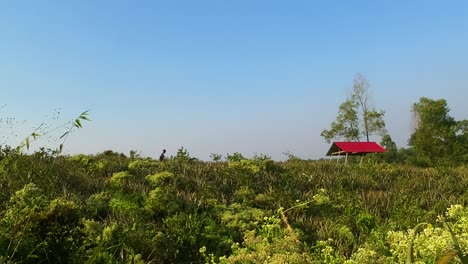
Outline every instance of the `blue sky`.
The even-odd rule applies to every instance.
[[[241,0],[233,1],[34,1],[0,1],[0,107],[1,117],[14,117],[17,121],[12,128],[2,128],[3,137],[13,145],[29,133],[32,127],[43,122],[51,125],[72,119],[82,111],[90,109],[91,122],[71,135],[64,146],[67,153],[96,153],[109,149],[126,153],[130,150],[139,150],[143,156],[157,157],[163,147],[173,156],[182,145],[195,157],[208,160],[211,153],[267,154],[276,159],[284,158],[283,152],[290,152],[302,158],[321,158],[329,148],[319,134],[335,119],[339,104],[344,101],[351,88],[354,75],[359,72],[368,78],[375,107],[386,111],[387,129],[399,146],[405,146],[411,132],[411,105],[423,96],[446,99],[456,119],[468,119],[468,1],[270,1]],[[56,141],[34,143],[55,147]],[[61,112],[55,120],[57,108]]]

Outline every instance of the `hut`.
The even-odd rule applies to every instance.
[[[386,151],[384,148],[375,142],[333,142],[333,143],[327,153],[327,156],[336,156],[340,157],[341,155],[345,155],[345,164],[347,163],[349,155],[358,155],[362,157],[370,153],[381,153]],[[361,162],[363,161],[361,157]]]

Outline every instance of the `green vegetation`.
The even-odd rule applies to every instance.
[[[370,104],[369,83],[364,76],[357,74],[354,79],[353,88],[351,94],[339,107],[337,119],[331,123],[331,128],[323,130],[320,135],[329,143],[334,140],[340,140],[360,142],[363,136],[368,143],[371,135],[381,136],[381,145],[387,149],[387,153],[373,159],[377,161],[385,161],[391,163],[402,163],[426,167],[459,165],[468,163],[468,120],[455,120],[449,113],[449,108],[445,99],[435,100],[423,97],[412,106],[414,130],[408,141],[409,148],[399,150],[386,130],[383,110],[378,111]]]
[[[388,151],[382,155],[369,156],[364,163],[339,164],[335,162],[302,160],[289,153],[287,161],[277,162],[266,156],[256,156],[250,159],[237,152],[226,156],[224,162],[219,154],[211,154],[213,162],[204,162],[190,156],[186,148],[179,149],[176,156],[162,162],[140,156],[134,149],[128,155],[108,151],[95,155],[62,155],[63,145],[71,132],[82,127],[81,121],[89,121],[86,111],[65,125],[65,132],[56,139],[62,143],[55,149],[41,149],[29,155],[22,152],[35,140],[47,134],[41,125],[15,148],[0,146],[0,263],[279,263],[333,263],[337,264],[386,263],[468,263],[468,120],[457,121],[450,116],[446,101],[422,98],[413,107],[416,124],[407,149],[398,149],[388,133],[382,136],[381,143]],[[338,120],[332,123],[332,130],[321,133],[327,141],[336,138],[356,140],[364,136],[368,139],[370,134],[384,132],[383,111],[378,112],[368,104],[367,82],[363,76],[357,76],[352,96],[341,105]]]
[[[385,112],[376,110],[371,103],[368,80],[360,74],[356,74],[353,85],[352,94],[339,107],[338,115],[335,121],[333,121],[329,130],[323,130],[321,136],[329,143],[334,139],[341,138],[347,141],[360,141],[361,137],[365,137],[368,143],[370,141],[369,137],[373,134],[377,134],[381,135],[386,132],[385,123],[383,119]]]
[[[457,121],[448,114],[449,110],[446,101],[442,99],[438,100],[434,100],[423,97],[419,101],[413,105],[413,110],[416,127],[415,131],[412,135],[409,142],[413,146],[414,156],[414,163],[425,166],[443,165],[450,164],[454,162],[468,162],[468,120]]]
[[[284,162],[275,162],[264,156],[247,159],[238,153],[229,156],[229,161],[204,162],[191,158],[186,150],[181,149],[176,157],[163,162],[135,157],[107,151],[97,155],[64,156],[42,150],[30,155],[22,155],[14,151],[3,150],[0,156],[0,211],[0,260],[4,263],[407,263],[409,243],[412,249],[411,260],[415,263],[433,263],[442,257],[458,260],[468,252],[468,170],[467,166],[430,168],[418,168],[414,166],[368,162],[361,165],[344,165],[326,161],[304,161],[294,157]],[[427,223],[417,234],[413,228],[421,222]],[[456,247],[453,242],[451,232],[457,240]]]

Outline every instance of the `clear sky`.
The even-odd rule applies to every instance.
[[[129,150],[139,150],[143,156],[157,157],[165,147],[172,156],[182,145],[195,157],[208,160],[210,153],[266,154],[276,159],[285,159],[284,152],[290,152],[302,158],[322,158],[329,147],[319,135],[335,119],[339,105],[350,92],[354,75],[359,72],[368,78],[375,107],[386,111],[385,120],[390,134],[399,146],[405,146],[411,132],[411,105],[423,96],[446,99],[456,119],[468,119],[468,1],[300,1],[246,0],[226,1],[214,0],[116,1],[16,1],[0,1],[0,107],[0,117],[14,117],[17,121],[13,128],[1,128],[2,135],[14,143],[29,133],[32,127],[42,122],[53,123],[55,110],[60,108],[59,120],[68,120],[89,109],[92,121],[71,135],[64,146],[67,153],[95,153],[110,149],[128,154]],[[19,136],[8,136],[12,131]]]

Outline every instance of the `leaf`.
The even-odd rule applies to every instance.
[[[414,262],[413,249],[413,238],[412,236],[408,242],[406,255],[406,264],[412,264]]]
[[[70,133],[68,131],[64,133],[59,139],[61,139],[67,135],[68,134]]]
[[[25,141],[26,141],[26,147],[28,151],[29,149],[30,143],[29,136],[28,136]]]
[[[35,139],[40,136],[38,133],[33,132],[31,135],[34,139]]]
[[[88,111],[86,111],[80,114],[79,119],[90,121],[92,121],[87,117],[88,115]]]
[[[440,257],[436,263],[437,264],[446,264],[450,263],[451,260],[457,255],[457,251],[450,249],[450,250]]]
[[[429,225],[426,223],[420,223],[416,225],[414,229],[414,234],[409,238],[407,247],[406,264],[410,264],[414,263],[414,256],[413,241],[415,236],[416,236],[419,231],[420,227],[424,225]]]
[[[58,145],[60,146],[55,150],[56,153],[54,154],[58,155],[62,153],[63,148],[63,144]]]
[[[448,223],[445,222],[445,224],[450,234],[453,244],[455,250],[460,254],[462,253],[458,240],[455,235]]]
[[[75,125],[74,123],[75,127],[80,128],[82,128],[82,125],[79,119],[76,119],[75,121]]]

